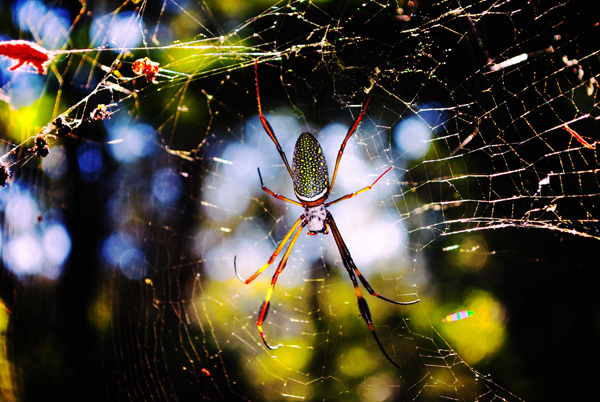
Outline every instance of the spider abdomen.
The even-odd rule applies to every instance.
[[[325,198],[328,193],[329,185],[327,164],[321,147],[317,139],[310,132],[305,132],[300,135],[295,146],[292,163],[294,191],[298,199],[302,202],[311,203]]]

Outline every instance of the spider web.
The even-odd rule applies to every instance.
[[[598,6],[584,2],[486,1],[294,1],[274,3],[142,1],[67,5],[34,1],[15,2],[3,40],[22,39],[37,42],[55,56],[45,77],[26,65],[10,73],[14,60],[1,59],[4,162],[12,174],[2,192],[2,324],[6,346],[0,376],[4,399],[38,399],[53,392],[77,400],[335,400],[534,400],[576,395],[588,386],[569,365],[597,341],[592,255],[599,239],[596,141],[598,134]],[[293,198],[292,184],[284,164],[258,119],[254,63],[256,59],[262,108],[289,159],[301,131],[316,133],[331,170],[344,136],[371,95],[363,121],[345,148],[331,200],[368,186],[389,167],[393,168],[369,191],[330,207],[355,262],[377,293],[398,301],[422,300],[416,305],[396,306],[366,295],[380,341],[401,370],[388,363],[357,310],[356,298],[332,236],[300,236],[275,289],[263,331],[276,350],[265,349],[254,323],[278,260],[249,286],[234,276],[234,256],[241,276],[248,277],[266,262],[303,210],[262,192],[257,167],[268,189]],[[133,74],[133,62],[145,57],[160,64],[156,78]],[[444,323],[442,317],[463,309],[475,312],[469,319]],[[49,142],[49,156],[35,155],[36,135]],[[590,360],[575,366],[586,374],[598,372]],[[58,116],[69,126],[69,135],[59,132]]]

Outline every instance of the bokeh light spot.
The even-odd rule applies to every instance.
[[[152,191],[155,197],[163,204],[170,205],[177,201],[181,197],[182,189],[182,181],[179,175],[170,168],[164,168],[155,172],[152,179]]]
[[[31,229],[37,222],[37,218],[40,213],[37,203],[28,193],[16,193],[11,195],[7,203],[5,214],[6,214],[6,218],[11,229],[22,232]]]
[[[49,263],[56,265],[62,265],[70,253],[71,249],[71,240],[69,235],[64,226],[60,224],[54,224],[46,229],[43,234],[42,241],[45,255]]]
[[[464,303],[460,304],[455,302],[441,307],[439,311],[450,312],[462,310],[474,311],[474,315],[464,320],[460,320],[448,323],[442,323],[440,318],[440,328],[444,336],[463,358],[471,364],[476,363],[486,357],[493,355],[499,351],[504,342],[506,336],[505,325],[505,307],[491,293],[476,289],[470,292],[465,299]]]
[[[122,118],[117,118],[109,120],[104,120],[108,133],[109,141],[115,141],[115,143],[110,145],[107,149],[112,156],[121,163],[131,163],[140,158],[146,157],[153,154],[157,151],[157,147],[154,143],[155,136],[155,130],[147,124],[141,123],[129,124],[129,120]]]
[[[367,375],[375,370],[378,365],[378,359],[370,359],[369,353],[363,347],[354,347],[348,351],[344,355],[340,361],[340,368],[342,372],[351,377],[361,377]],[[372,361],[372,364],[362,364],[366,361]]]
[[[96,47],[98,46],[107,45],[116,50],[123,48],[129,48],[139,46],[142,40],[142,32],[145,30],[143,22],[139,20],[138,15],[132,12],[124,12],[117,15],[105,15],[94,20],[90,27],[90,37],[92,40],[92,45]]]
[[[44,85],[44,78],[38,74],[32,74],[27,71],[20,70],[15,72],[11,81],[11,86],[8,91],[10,99],[11,106],[17,109],[28,106],[30,106],[40,98]],[[26,121],[22,121],[23,124],[31,124],[31,119],[26,117]]]
[[[121,258],[125,251],[129,249],[134,247],[134,242],[131,236],[124,232],[115,232],[104,241],[102,249],[102,255],[105,261],[114,266],[120,266]]]
[[[27,32],[38,31],[43,20],[47,13],[46,7],[41,1],[35,0],[19,0],[12,6],[12,16],[13,20],[22,31]]]
[[[429,141],[431,138],[431,128],[423,121],[417,117],[411,117],[401,121],[394,129],[393,134],[397,145],[403,154],[410,159],[420,159],[425,155],[429,147]]]
[[[8,269],[18,275],[31,274],[37,274],[42,270],[43,256],[43,250],[40,240],[32,234],[28,233],[16,237],[9,240],[3,253],[3,260]]]
[[[67,42],[70,25],[70,17],[68,11],[62,8],[57,8],[48,12],[44,17],[42,31],[42,44],[47,49],[61,49]]]
[[[50,154],[42,159],[42,167],[47,176],[54,180],[58,179],[63,176],[66,171],[68,167],[68,163],[66,154],[63,148],[59,146],[54,146],[50,148]]]
[[[489,254],[487,244],[484,239],[478,236],[468,236],[461,244],[459,250],[458,259],[463,270],[470,272],[477,271],[485,265]]]
[[[123,274],[127,277],[132,280],[139,280],[145,277],[147,272],[147,266],[145,256],[143,252],[136,248],[132,247],[123,251],[121,255],[119,263],[119,267]]]
[[[90,142],[86,142],[78,149],[77,158],[81,175],[84,180],[89,182],[93,182],[97,180],[101,177],[103,170],[103,157],[101,147],[96,143]]]

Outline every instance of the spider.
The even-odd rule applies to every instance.
[[[327,164],[321,146],[313,134],[305,132],[300,135],[295,146],[291,168],[271,126],[262,113],[258,81],[258,61],[255,60],[255,75],[259,116],[264,129],[275,145],[293,182],[294,191],[298,201],[277,194],[265,187],[259,168],[257,168],[262,190],[278,199],[303,207],[304,211],[275,250],[268,261],[248,279],[242,278],[237,271],[236,258],[234,258],[234,269],[237,277],[247,285],[264,271],[277,257],[289,240],[290,242],[273,276],[265,299],[260,307],[257,323],[261,338],[267,348],[273,350],[283,345],[271,346],[267,343],[262,327],[268,312],[273,291],[278,278],[285,266],[295,243],[304,226],[309,235],[328,234],[330,228],[343,262],[353,284],[358,300],[358,309],[379,347],[385,356],[394,366],[399,367],[388,355],[375,332],[369,307],[358,286],[357,276],[370,295],[394,304],[407,305],[418,303],[420,299],[407,302],[394,301],[376,293],[357,268],[332,216],[327,207],[371,189],[384,175],[392,169],[391,166],[370,185],[360,190],[343,196],[330,202],[326,202],[336,179],[339,164],[348,140],[356,130],[363,117],[371,97],[369,95],[361,112],[352,125],[341,145],[330,185]]]

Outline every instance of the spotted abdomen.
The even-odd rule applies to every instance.
[[[295,146],[294,151],[292,165],[294,190],[297,197],[301,202],[315,202],[327,195],[329,184],[327,164],[321,147],[317,139],[310,132],[305,132],[300,135]]]

